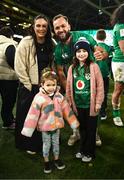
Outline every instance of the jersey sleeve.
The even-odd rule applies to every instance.
[[[119,24],[115,30],[117,40],[120,41],[120,40],[124,40],[124,24]]]

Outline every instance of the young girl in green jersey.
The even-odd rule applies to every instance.
[[[71,106],[72,106],[73,110],[77,115],[80,125],[79,129],[81,138],[80,139],[80,147],[79,151],[76,155],[77,158],[82,158],[83,163],[84,162],[90,162],[95,156],[96,137],[96,133],[98,114],[102,104],[104,96],[103,79],[99,68],[97,64],[92,61],[90,57],[91,51],[90,45],[89,45],[88,41],[84,40],[81,39],[75,43],[74,48],[75,55],[73,64],[69,67],[67,78],[66,95]]]

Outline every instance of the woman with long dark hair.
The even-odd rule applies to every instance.
[[[42,141],[41,134],[36,130],[33,135],[32,138],[27,138],[20,134],[27,114],[33,99],[36,94],[39,90],[39,81],[40,73],[44,68],[49,67],[51,66],[53,58],[53,43],[51,35],[51,31],[50,24],[48,19],[45,15],[41,14],[36,17],[35,17],[30,29],[30,35],[27,36],[22,39],[19,44],[17,50],[15,57],[15,70],[19,78],[20,83],[19,87],[17,103],[16,118],[15,142],[17,148],[25,150],[29,153],[31,154],[35,154],[37,152],[41,151],[42,147]]]
[[[114,26],[113,31],[113,41],[114,51],[114,55],[112,59],[112,69],[114,80],[114,90],[112,96],[113,115],[113,120],[115,125],[118,126],[124,126],[124,125],[121,118],[120,109],[120,103],[121,95],[124,90],[124,4],[122,4],[113,12],[111,20],[111,24]]]

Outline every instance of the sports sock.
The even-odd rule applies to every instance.
[[[115,118],[116,117],[120,117],[121,116],[120,111],[120,109],[113,109],[113,117]]]

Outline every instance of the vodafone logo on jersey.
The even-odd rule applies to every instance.
[[[76,86],[78,90],[82,90],[83,89],[85,85],[83,81],[82,80],[78,80],[76,84]]]

